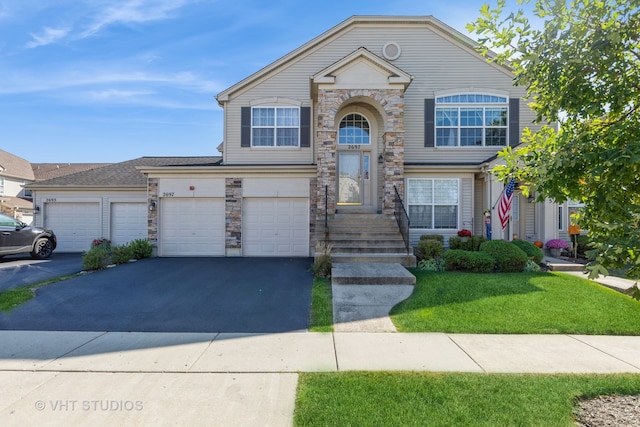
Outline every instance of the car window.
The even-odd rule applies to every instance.
[[[17,227],[21,225],[21,223],[15,219],[12,218],[8,216],[0,214],[0,226],[7,227]]]

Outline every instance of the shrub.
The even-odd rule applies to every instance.
[[[531,259],[528,259],[524,267],[523,272],[527,273],[534,272],[540,272],[541,270],[540,265]]]
[[[479,251],[480,246],[486,239],[484,236],[480,235],[478,236],[473,236],[469,238],[465,241],[460,237],[456,237],[454,236],[449,238],[449,249],[459,249],[469,251]]]
[[[490,273],[494,271],[495,260],[488,254],[484,252],[474,252],[457,249],[449,249],[445,255],[445,267],[447,271],[473,272],[482,273]]]
[[[138,260],[151,257],[153,252],[153,247],[149,241],[145,239],[137,239],[130,242],[129,246],[131,250],[131,254],[133,258]]]
[[[433,239],[423,239],[418,242],[416,249],[416,256],[419,260],[439,258],[443,256],[444,250],[443,245],[440,241]]]
[[[443,244],[444,244],[444,236],[442,235],[438,235],[424,234],[420,236],[420,241],[425,240],[436,240]]]
[[[443,262],[440,258],[435,259],[424,259],[418,262],[418,268],[421,270],[427,271],[440,272],[445,271],[445,266]]]
[[[314,275],[320,277],[327,278],[331,277],[332,264],[331,257],[332,245],[327,243],[323,241],[319,241],[316,245],[316,255],[311,269]]]
[[[111,246],[111,259],[114,264],[123,264],[129,261],[133,257],[132,253],[132,249],[130,245],[120,245],[116,246]]]
[[[95,245],[90,250],[84,253],[82,259],[83,267],[87,270],[98,270],[106,268],[111,262],[110,254],[108,250],[102,245]]]
[[[577,254],[585,256],[587,251],[591,249],[592,249],[590,245],[591,245],[591,241],[587,235],[578,235],[577,238]]]
[[[495,259],[497,270],[501,272],[522,272],[528,259],[526,253],[518,247],[506,241],[500,240],[491,240],[485,242],[480,246],[480,250],[489,254]]]
[[[108,251],[111,247],[111,242],[109,239],[103,238],[98,238],[100,239],[95,239],[92,241],[91,248],[97,247],[101,247],[107,250]]]
[[[532,259],[537,265],[543,260],[544,254],[541,249],[536,246],[532,243],[524,240],[513,240],[511,243],[515,245],[521,249],[527,254],[528,258]]]

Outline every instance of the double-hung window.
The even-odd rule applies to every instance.
[[[435,101],[435,121],[436,147],[461,147],[504,146],[508,145],[508,98],[499,96],[478,94],[460,94],[454,95],[437,97]]]
[[[296,107],[253,107],[252,111],[251,124],[252,146],[257,147],[300,147],[300,108]]]
[[[459,179],[432,178],[411,178],[407,180],[407,193],[408,206],[411,228],[420,229],[458,229],[458,221],[460,184]]]

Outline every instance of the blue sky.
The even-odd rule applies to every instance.
[[[216,148],[223,139],[222,112],[214,98],[218,93],[353,15],[432,15],[466,34],[465,25],[476,18],[483,1],[353,0],[349,2],[330,0],[314,4],[297,0],[270,1],[241,0],[0,0],[0,148],[35,163],[118,162],[144,156],[196,156],[219,155]]]

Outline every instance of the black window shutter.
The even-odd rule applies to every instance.
[[[311,107],[300,107],[300,147],[310,147],[311,137]]]
[[[520,121],[519,114],[520,98],[509,98],[509,146],[514,147],[520,144]]]
[[[424,125],[425,123],[424,146],[427,147],[434,147],[435,145],[435,105],[435,99],[424,99]]]
[[[241,107],[241,147],[251,147],[251,107]]]

